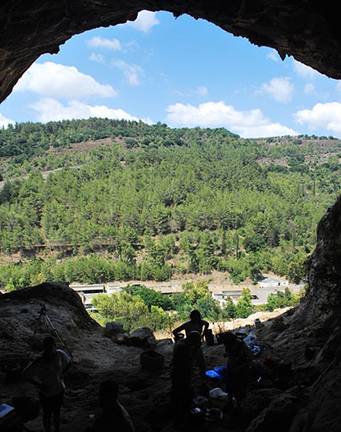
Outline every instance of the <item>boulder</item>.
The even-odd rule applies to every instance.
[[[264,409],[252,422],[247,429],[246,432],[287,432],[297,411],[297,397],[289,393],[283,393],[274,399],[267,408]]]
[[[133,331],[130,335],[128,339],[128,344],[132,346],[141,347],[152,347],[156,345],[156,340],[152,330],[150,328],[146,327],[142,327]]]
[[[243,412],[249,421],[253,420],[256,417],[267,407],[268,407],[273,400],[281,394],[281,390],[276,388],[265,388],[263,389],[257,389],[249,392],[246,397],[243,401]]]
[[[118,344],[122,345],[127,344],[127,342],[129,338],[129,334],[127,333],[121,333],[117,335],[113,338],[113,339],[116,344]]]
[[[121,323],[117,322],[109,322],[105,324],[104,335],[111,338],[116,338],[120,335],[124,333],[123,325]]]

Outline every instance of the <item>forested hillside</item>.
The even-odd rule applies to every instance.
[[[228,272],[231,279],[238,283],[249,277],[256,279],[261,272],[271,271],[297,282],[304,276],[304,262],[314,246],[316,225],[328,206],[334,202],[341,189],[341,140],[303,136],[260,140],[242,139],[224,129],[172,129],[163,124],[150,126],[142,123],[101,119],[41,123],[26,123],[0,130],[0,175],[3,182],[0,194],[0,247],[3,264],[0,268],[0,283],[8,289],[46,280],[96,282],[123,279],[166,280],[176,273],[208,273],[214,269]],[[8,265],[8,256],[18,258],[20,252],[20,262]]]

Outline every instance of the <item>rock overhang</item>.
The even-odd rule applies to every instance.
[[[5,0],[0,6],[0,102],[7,97],[20,77],[39,56],[45,53],[57,53],[61,45],[74,35],[97,27],[114,25],[135,19],[139,11],[146,9],[153,11],[170,11],[176,16],[188,14],[197,19],[201,18],[211,22],[234,35],[248,38],[251,43],[276,49],[281,57],[292,55],[297,60],[333,78],[341,79],[341,29],[339,25],[337,3],[324,4],[318,1],[256,0],[232,0],[228,1],[214,0],[128,0],[124,2],[110,0],[67,0],[60,2],[49,0],[38,0],[34,2]]]

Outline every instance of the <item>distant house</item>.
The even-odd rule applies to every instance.
[[[231,298],[234,303],[238,303],[237,302],[239,298],[242,294],[242,290],[224,290],[220,292],[211,293],[214,300],[218,301],[221,307],[224,307],[228,298]],[[258,304],[258,297],[255,293],[251,292],[252,299],[252,303],[254,304]]]
[[[108,283],[105,286],[105,292],[108,294],[114,294],[118,293],[122,291],[123,287],[120,285]]]
[[[83,293],[89,295],[93,295],[106,292],[105,291],[105,289],[104,284],[90,284],[92,285],[84,284],[70,284],[70,288],[71,288],[78,293]]]
[[[94,296],[99,294],[103,294],[105,293],[105,289],[104,284],[95,284],[91,285],[81,284],[70,284],[70,288],[72,288],[81,298],[83,303],[87,310],[95,310],[92,306],[92,300]]]
[[[287,280],[271,278],[265,278],[259,282],[259,286],[262,288],[272,288],[283,287],[288,286],[288,282]]]
[[[224,297],[223,293],[219,292],[220,293],[212,293],[212,298],[217,301],[218,301],[221,307],[223,307],[224,306],[226,302],[226,298]]]
[[[241,295],[242,294],[242,290],[224,290],[220,292],[213,292],[212,295],[213,299],[218,301],[219,303],[222,307],[226,304],[226,300],[230,297],[235,303]]]

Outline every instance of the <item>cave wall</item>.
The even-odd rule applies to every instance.
[[[264,45],[277,49],[282,58],[290,54],[300,61],[333,78],[341,79],[341,27],[338,22],[337,2],[324,3],[314,0],[227,0],[128,0],[124,1],[112,0],[65,0],[61,1],[47,0],[3,0],[0,4],[0,102],[7,97],[20,77],[41,54],[58,52],[60,45],[74,35],[93,28],[118,24],[135,19],[139,11],[146,9],[154,11],[163,10],[172,12],[176,16],[186,13],[196,18],[203,18],[238,36],[244,36],[257,45]]]
[[[341,319],[341,195],[332,207],[330,207],[319,223],[317,229],[317,245],[313,253],[309,262],[308,279],[309,285],[309,289],[305,307],[308,313],[313,317],[318,317],[322,316],[326,319],[330,318],[331,313],[337,319]]]

